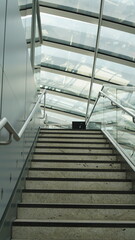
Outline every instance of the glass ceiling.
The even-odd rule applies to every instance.
[[[45,0],[39,1],[40,9],[40,15],[42,27],[42,34],[43,42],[39,50],[39,43],[35,52],[35,67],[40,69],[40,73],[36,74],[37,86],[43,88],[47,88],[47,93],[46,102],[49,116],[52,122],[52,113],[54,109],[54,122],[58,122],[62,119],[68,118],[69,121],[73,119],[85,119],[90,86],[92,83],[92,89],[90,97],[89,111],[91,109],[103,84],[112,84],[128,86],[135,86],[135,36],[134,32],[135,22],[135,0],[104,0],[104,5],[101,26],[99,26],[100,10],[101,0]],[[31,28],[32,12],[26,10],[32,8],[32,0],[18,0],[22,16],[22,20],[25,30],[28,48],[30,48],[31,38]],[[98,27],[100,27],[99,36],[99,41],[96,58],[95,72],[93,74],[94,54],[95,56]],[[37,43],[39,42],[38,23],[36,21],[36,33],[35,38]],[[92,73],[95,78],[91,81]]]

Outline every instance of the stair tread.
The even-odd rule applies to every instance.
[[[51,144],[48,148],[48,146],[36,146],[37,149],[41,149],[39,148],[44,149],[48,149],[46,148],[51,149],[77,149],[75,150],[84,149],[89,149],[100,150],[104,150],[102,149],[107,150],[112,150],[112,147],[84,147],[86,146],[78,147],[70,146],[72,147],[65,146],[67,147],[63,146],[65,147],[61,146],[59,147],[55,146],[51,146]]]
[[[57,163],[61,162],[74,163],[112,163],[121,164],[121,162],[116,160],[77,160],[63,159],[65,160],[59,159],[61,160],[57,159],[32,159],[32,162],[53,162],[51,163],[55,162]]]
[[[38,136],[37,143],[29,171],[29,175],[26,178],[26,189],[22,189],[22,202],[18,204],[18,218],[13,223],[13,229],[12,240],[25,237],[25,239],[51,239],[55,240],[58,239],[62,240],[66,234],[66,239],[93,239],[92,231],[94,235],[94,239],[99,239],[105,236],[105,240],[111,239],[112,234],[114,240],[116,235],[122,240],[124,235],[128,231],[135,229],[135,219],[134,215],[135,209],[135,191],[132,187],[132,180],[126,178],[126,170],[121,168],[121,162],[117,160],[117,154],[113,152],[113,147],[110,146],[106,137],[100,130],[94,130],[45,129],[41,128]],[[113,234],[109,232],[112,229]]]
[[[84,144],[109,144],[106,140],[105,138],[98,138],[100,139],[94,138],[94,139],[92,138],[92,141],[86,141],[88,140],[87,138],[82,140],[84,141],[83,142],[78,140],[81,140],[81,138],[79,139],[75,139],[77,140],[73,141],[74,139],[65,138],[65,140],[57,138],[57,142],[56,139],[52,139],[54,138],[50,139],[50,138],[38,137],[37,142],[38,143],[66,143],[66,144],[70,143],[75,144],[80,144],[81,142],[82,146]],[[91,138],[89,138],[89,140],[91,140]]]

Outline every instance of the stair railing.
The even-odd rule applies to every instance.
[[[128,110],[119,103],[109,96],[102,91],[100,91],[94,105],[92,109],[89,117],[86,123],[86,127],[87,126],[93,113],[96,106],[98,102],[100,97],[104,97],[110,100],[111,102],[112,103],[116,105],[116,106],[120,108],[127,113],[132,117],[134,124],[135,122],[135,116],[132,112]]]
[[[5,119],[5,117],[0,120],[0,130],[2,130],[4,128],[8,131],[9,135],[8,140],[6,141],[0,141],[0,145],[7,145],[11,143],[12,141],[12,135],[13,137],[16,141],[19,141],[21,138],[25,130],[29,123],[32,119],[35,112],[40,103],[43,96],[44,96],[44,100],[45,99],[46,91],[45,89],[39,97],[27,119],[25,121],[22,127],[19,132],[18,134],[16,131],[8,120],[6,117]],[[44,102],[44,110],[45,108],[45,100]]]
[[[135,120],[135,114],[125,107],[111,96],[106,94],[106,93],[101,90],[99,93],[98,97],[92,109],[88,119],[87,120],[86,125],[87,129],[91,119],[92,118],[93,118],[95,122],[95,118],[97,119],[97,123],[99,123],[99,116],[95,115],[94,114],[94,113],[98,114],[103,112],[103,119],[101,119],[101,123],[104,122],[101,125],[101,129],[107,137],[112,143],[119,152],[135,172],[135,151],[134,140],[135,124],[134,126]],[[106,104],[103,110],[100,109],[96,106],[99,104],[100,100],[105,101],[100,98],[103,98],[109,100],[111,108],[106,108]],[[127,126],[127,122],[122,119],[122,117],[118,118],[118,121],[117,119],[117,112],[122,110],[122,113],[127,113],[131,118]],[[116,118],[114,121],[106,115],[107,111],[107,110],[112,111],[112,110],[116,110],[116,116],[114,115]],[[125,123],[121,126],[119,122],[120,119]],[[115,122],[116,120],[116,124],[115,126]],[[105,119],[106,121],[103,120]]]

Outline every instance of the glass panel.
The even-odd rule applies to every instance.
[[[112,121],[108,121],[108,119],[104,114],[104,122],[103,120],[105,130],[109,132],[110,134],[116,141],[121,147],[123,151],[129,159],[131,161],[135,163],[134,145],[135,139],[135,123],[133,123],[133,120],[131,116],[127,113],[118,107],[114,106],[112,107],[115,109],[115,113],[114,115],[116,119],[116,122]],[[130,109],[126,107],[126,109],[127,109],[129,110]],[[116,99],[114,100],[117,100],[117,96]]]
[[[61,127],[65,128],[66,127],[71,128],[72,126],[72,121],[82,121],[82,118],[76,117],[71,116],[71,117],[66,114],[65,115],[61,113],[55,113],[55,111],[51,111],[53,112],[46,110],[46,116],[47,114],[46,123],[45,127],[51,127],[49,128],[55,127],[59,127],[57,128]]]
[[[46,106],[56,109],[64,111],[66,111],[73,114],[77,114],[81,116],[85,116],[86,108],[86,103],[84,102],[79,101],[63,97],[59,96],[58,96],[54,94],[47,93],[46,98]],[[42,98],[42,102],[43,104],[43,100]]]
[[[115,100],[124,107],[128,110],[134,114],[135,114],[135,107],[134,103],[135,95],[135,87],[126,87],[108,86],[103,89],[103,92],[109,96],[113,99]]]
[[[90,0],[92,1],[88,0],[69,0],[71,1],[63,0],[42,0],[41,2],[42,4],[46,4],[52,6],[67,10],[76,12],[81,13],[83,13],[89,15],[93,13],[94,15],[94,13],[98,13],[99,11],[100,4],[100,0]]]
[[[68,77],[61,75],[48,72],[42,71],[41,70],[40,80],[39,78],[38,84],[43,86],[46,88],[54,90],[59,90],[63,92],[83,97],[87,98],[88,96],[90,83],[88,81],[84,81],[79,79]]]
[[[43,71],[41,71],[41,74],[39,79],[38,80],[38,84],[48,89],[57,90],[55,91],[59,90],[64,93],[64,92],[82,97],[88,98],[89,92],[90,82],[74,78],[67,77],[62,75],[55,74]],[[91,99],[95,99],[97,96],[102,87],[102,85],[95,83],[94,82],[92,90],[92,94]]]
[[[92,50],[95,45],[97,29],[97,25],[83,22],[57,16],[48,14],[41,13],[42,30],[44,38],[44,39],[63,43],[63,44],[67,44],[71,46],[75,46],[83,48]],[[66,30],[66,35],[65,33]]]
[[[135,1],[133,0],[105,0],[104,7],[104,15],[105,15],[111,20],[115,20],[120,22],[121,23],[132,25],[135,25]]]
[[[104,118],[105,115],[109,122],[110,121],[115,121],[113,120],[112,120],[114,115],[114,105],[113,107],[110,103],[110,100],[102,98],[103,97],[100,97],[94,110],[92,115],[90,119],[90,122],[100,123],[103,122]]]
[[[20,6],[22,6],[27,5],[32,3],[32,0],[18,0],[19,7]]]
[[[25,29],[26,39],[29,40],[31,39],[31,22],[32,16],[31,15],[27,15],[27,16],[22,17],[22,21],[24,29]],[[38,38],[38,33],[37,20],[36,23],[36,38]]]
[[[92,69],[93,57],[80,54],[63,50],[60,49],[43,46],[42,47],[42,51],[41,62],[45,64],[42,65],[46,66],[50,66],[49,67],[70,72],[74,72],[83,75],[90,76],[92,71]]]
[[[129,85],[127,84],[135,85],[135,68],[130,67],[120,64],[119,64],[112,62],[99,59],[97,59],[96,66],[96,68],[95,77],[99,79],[103,79],[104,81],[108,81],[108,82],[117,84],[122,85]]]
[[[102,124],[103,129],[105,129],[114,139],[117,143],[121,146],[122,150],[129,159],[135,166],[135,150],[134,146],[135,138],[135,124],[132,117],[122,109],[119,107],[114,103],[105,97],[100,97],[100,98],[97,105],[94,110],[94,112],[90,120],[90,122],[101,122]],[[111,99],[112,97],[112,92],[116,91],[115,92],[114,96],[113,94],[113,98],[117,103],[117,99],[119,101],[120,97],[123,96],[123,103],[121,100],[121,103],[127,104],[127,106],[123,106],[128,110],[129,110],[135,114],[135,106],[133,110],[131,102],[132,103],[134,102],[135,92],[133,88],[131,89],[133,90],[125,92],[119,89],[112,90],[114,91],[108,90],[103,90],[110,95],[111,92]],[[129,102],[131,103],[127,103],[127,99]],[[125,97],[125,101],[124,103],[124,99]]]
[[[100,41],[99,48],[104,51],[105,54],[106,52],[111,55],[115,55],[115,56],[134,61],[135,59],[135,35],[113,29],[104,27],[102,27],[101,30]]]

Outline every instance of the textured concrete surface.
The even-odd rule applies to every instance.
[[[60,159],[65,160],[63,159],[67,160],[65,159],[69,160],[67,159],[72,160],[96,160],[100,161],[101,160],[108,160],[108,161],[112,160],[116,160],[116,156],[114,155],[102,155],[98,154],[92,155],[79,155],[81,154],[72,155],[72,152],[71,155],[62,154],[58,154],[56,155],[49,153],[51,154],[35,154],[33,155],[33,159],[44,159],[42,160],[47,159]]]
[[[82,141],[81,137],[80,140],[79,138],[75,140],[73,137],[73,139],[71,138],[62,138],[64,139],[57,137],[59,138],[54,137],[56,138],[50,138],[52,137],[46,138],[42,138],[39,136],[38,140],[41,141],[47,142],[50,141],[48,142],[52,141],[59,142],[63,141],[66,142],[76,142],[76,141],[81,143]],[[105,143],[108,141],[104,138],[92,139],[93,138],[85,139],[84,137],[83,142],[101,142]]]
[[[60,133],[78,133],[82,134],[83,130],[72,130],[68,129],[70,130],[60,130]],[[48,130],[46,129],[42,129],[41,128],[40,133],[58,133],[58,130],[54,129],[50,130],[52,129]],[[84,129],[84,132],[86,135],[92,133],[98,133],[103,134],[101,130],[87,130],[85,131]]]
[[[126,194],[116,193],[98,193],[80,194],[70,193],[71,194],[65,193],[33,193],[27,192],[29,193],[23,193],[22,196],[22,201],[28,203],[69,203],[96,204],[135,204],[135,194],[131,194],[125,193]]]
[[[42,219],[43,220],[48,219],[52,220],[51,219],[57,220],[55,219],[62,220],[88,220],[135,220],[135,209],[115,209],[115,205],[113,209],[107,209],[106,207],[103,209],[94,209],[96,208],[87,209],[77,208],[79,209],[74,208],[74,209],[69,207],[67,208],[37,208],[39,207],[31,208],[25,207],[21,208],[21,206],[18,210],[18,215],[17,213],[18,218],[25,219],[38,219],[38,220]]]
[[[73,153],[80,154],[78,153],[84,154],[82,153],[86,154],[85,153],[91,154],[92,153],[100,154],[104,154],[106,153],[111,154],[113,153],[112,149],[95,149],[91,148],[85,149],[74,149],[70,148],[72,149],[60,148],[37,148],[36,147],[35,152],[40,154],[41,153]]]
[[[124,181],[126,178],[126,172],[120,172],[121,166],[120,162],[117,162],[117,156],[113,155],[111,149],[102,149],[104,150],[90,148],[93,142],[94,142],[95,147],[103,146],[107,147],[106,140],[102,135],[90,135],[99,138],[95,139],[86,139],[84,135],[80,134],[81,138],[76,140],[79,144],[76,143],[74,138],[63,138],[64,135],[68,137],[71,134],[63,134],[61,139],[58,134],[48,134],[44,132],[41,135],[49,138],[38,138],[44,143],[38,143],[33,159],[31,163],[31,168],[36,168],[41,169],[36,171],[32,169],[30,169],[26,184],[26,190],[23,191],[22,196],[22,202],[24,203],[39,204],[34,207],[30,206],[18,207],[18,219],[16,222],[21,226],[13,226],[13,236],[14,240],[20,239],[31,240],[133,240],[135,233],[135,208],[122,208],[114,206],[119,204],[135,204],[135,193],[132,192],[132,183],[129,181]],[[60,143],[61,141],[68,142],[68,147],[78,147],[78,149],[73,149],[59,148],[59,146],[66,146]],[[59,223],[59,221],[67,221],[67,225],[59,226],[56,227],[55,223]],[[50,204],[54,204],[58,203],[59,206],[45,208],[45,203]],[[72,225],[73,221],[80,223],[79,227]],[[73,207],[73,204],[81,204],[82,207]],[[62,204],[71,204],[72,206],[62,206]],[[82,142],[83,140],[83,148],[86,147],[88,149],[81,149]],[[105,204],[112,204],[113,206],[102,206]],[[83,204],[93,205],[88,207],[83,206]],[[128,226],[128,221],[131,221],[132,225]],[[42,168],[50,168],[53,170],[46,170]],[[68,169],[69,171],[64,171],[60,168]],[[72,168],[79,170],[77,171],[71,171]],[[88,221],[87,228],[84,222]],[[54,141],[52,144],[46,141]],[[50,148],[54,146],[60,149]],[[54,172],[54,168],[60,169]],[[54,142],[58,140],[57,146]],[[49,137],[54,135],[55,138]],[[113,171],[108,170],[117,170],[117,172]],[[44,203],[44,207],[40,205]],[[100,205],[94,207],[95,204]],[[100,141],[100,144],[95,143]],[[73,136],[78,135],[74,133]],[[70,220],[70,226],[68,225]],[[105,169],[109,171],[104,171]]]
[[[74,132],[71,136],[71,134],[65,134],[67,133],[63,134],[58,134],[60,133],[56,134],[51,133],[53,134],[41,133],[40,132],[39,137],[43,136],[41,137],[48,137],[48,139],[51,137],[66,138],[76,138],[77,140],[78,137],[82,139],[85,138],[89,137],[90,139],[90,137],[93,138],[104,138],[104,135],[102,134],[89,134],[91,135],[87,134],[87,136],[84,132],[84,134],[74,134]]]
[[[20,235],[23,236],[23,239],[34,240],[59,240],[85,240],[97,240],[101,239],[108,240],[133,240],[135,235],[135,228],[127,228],[123,227],[119,228],[108,228],[94,227],[88,228],[82,227],[84,228],[66,227],[61,228],[59,227],[31,227],[27,226],[29,227],[14,227],[13,230],[13,237],[19,238]]]
[[[61,168],[65,167],[66,168],[86,168],[84,169],[89,168],[106,169],[121,169],[121,164],[119,163],[114,163],[113,161],[108,163],[103,163],[99,161],[100,162],[93,163],[87,162],[87,161],[83,163],[76,163],[78,162],[74,163],[62,162],[56,163],[58,162],[49,162],[41,161],[43,162],[38,162],[38,160],[36,161],[32,161],[31,166],[32,167],[47,168],[47,167],[50,168]],[[43,160],[42,158],[41,160]]]
[[[132,190],[132,186],[131,182],[113,182],[103,181],[103,182],[100,180],[95,182],[95,181],[86,182],[80,181],[55,181],[57,180],[52,181],[32,180],[26,180],[26,189],[58,189],[75,190]]]
[[[39,147],[79,147],[81,148],[86,147],[90,148],[97,147],[97,148],[102,147],[109,147],[109,143],[93,143],[95,142],[87,143],[82,142],[84,143],[52,143],[54,142],[50,143],[44,142],[46,143],[37,143],[36,146]]]
[[[77,177],[84,178],[102,178],[119,179],[125,179],[126,175],[126,173],[124,172],[106,172],[98,171],[100,172],[93,171],[89,172],[84,171],[84,172],[79,171],[79,168],[77,172],[71,171],[42,171],[34,170],[34,169],[29,171],[29,177],[53,177],[68,178],[66,177],[75,178],[79,178]]]

